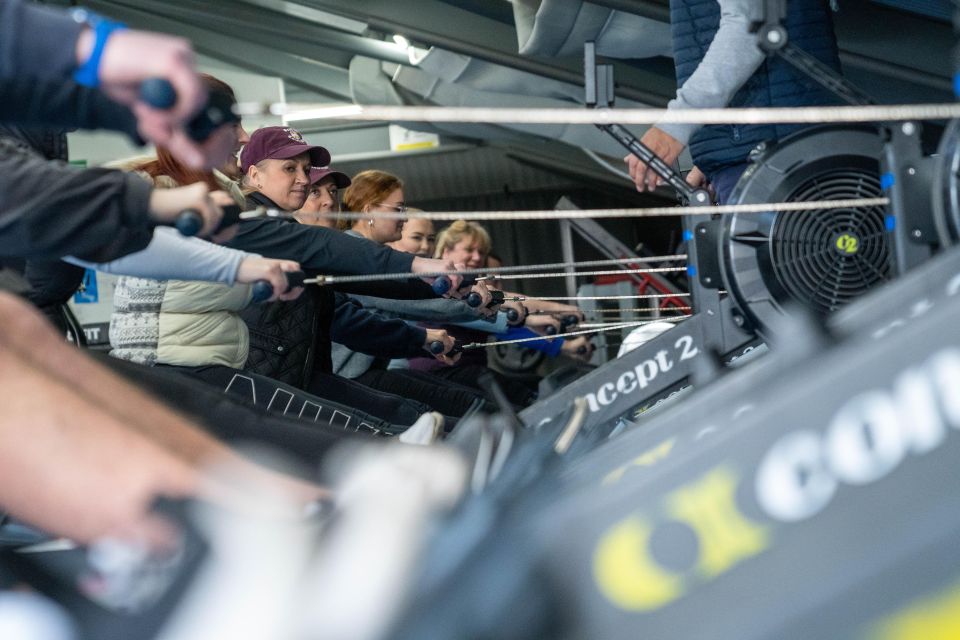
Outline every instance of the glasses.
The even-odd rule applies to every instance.
[[[393,210],[398,213],[405,213],[407,210],[407,206],[404,204],[379,203],[378,206],[389,208]]]

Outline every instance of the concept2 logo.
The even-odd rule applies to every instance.
[[[895,376],[889,386],[869,388],[845,400],[821,429],[805,428],[785,432],[750,460],[738,459],[735,447],[725,461],[706,468],[694,479],[673,489],[606,528],[600,535],[593,553],[593,574],[600,593],[617,608],[636,613],[652,612],[683,597],[698,585],[711,581],[775,545],[777,530],[813,518],[829,506],[842,485],[857,487],[879,482],[912,457],[925,455],[943,445],[952,430],[960,430],[960,349],[945,348]],[[638,465],[653,464],[670,453],[669,439],[632,463]],[[657,545],[658,540],[689,540],[690,544]],[[616,483],[625,467],[605,479]],[[754,502],[754,508],[745,510],[739,500]],[[763,430],[751,430],[751,436],[757,437]],[[752,482],[746,486],[742,480],[751,477]]]
[[[607,382],[600,385],[596,392],[586,394],[586,399],[591,412],[597,412],[604,406],[612,404],[619,396],[628,395],[646,388],[661,374],[672,369],[675,363],[674,356],[680,362],[691,359],[698,355],[699,351],[690,335],[682,335],[674,343],[674,355],[664,349],[657,352],[654,357],[643,361],[632,370],[622,373],[615,382]]]
[[[842,255],[855,255],[859,249],[859,239],[851,233],[847,232],[838,235],[834,242],[835,249]]]

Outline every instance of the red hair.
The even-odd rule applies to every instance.
[[[222,188],[211,171],[205,171],[192,169],[184,165],[163,147],[157,147],[157,158],[137,167],[137,170],[142,171],[154,178],[165,176],[170,178],[179,185],[184,186],[204,181],[211,190],[218,190]]]
[[[204,181],[211,190],[218,190],[222,188],[211,171],[206,171],[189,168],[178,160],[164,147],[157,147],[157,158],[137,167],[137,170],[145,172],[153,178],[164,176],[169,177],[179,185],[184,186]],[[198,74],[210,93],[218,93],[227,94],[235,103],[235,95],[233,89],[224,82],[210,75],[202,73]]]

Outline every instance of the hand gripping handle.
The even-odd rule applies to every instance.
[[[252,286],[252,297],[251,301],[256,304],[264,302],[273,297],[274,293],[274,289],[270,282],[263,280],[258,280]],[[287,283],[287,291],[293,288],[304,286],[305,275],[303,271],[285,272]]]
[[[185,128],[188,134],[194,141],[203,142],[219,127],[229,123],[238,122],[239,118],[233,111],[235,104],[229,96],[220,92],[212,92],[208,97],[207,102],[187,124]],[[176,90],[168,80],[161,78],[151,78],[142,82],[140,86],[140,99],[155,109],[168,110],[176,104],[177,98]]]
[[[202,228],[203,224],[203,219],[200,213],[195,209],[188,209],[181,212],[176,219],[174,226],[182,235],[189,237],[196,236]],[[240,218],[241,208],[235,205],[222,206],[223,215],[219,224],[211,235],[215,235],[219,233],[223,230],[238,223]]]

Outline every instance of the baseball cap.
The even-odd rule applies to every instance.
[[[290,127],[273,126],[260,128],[251,134],[249,142],[245,145],[240,155],[241,172],[246,173],[249,167],[266,159],[287,159],[308,152],[311,166],[325,166],[329,164],[331,158],[328,150],[321,146],[309,145],[303,138],[302,133]]]
[[[309,174],[310,185],[315,184],[327,176],[333,176],[336,185],[338,189],[342,189],[348,187],[352,182],[349,176],[341,172],[335,170],[327,166],[311,166]]]

